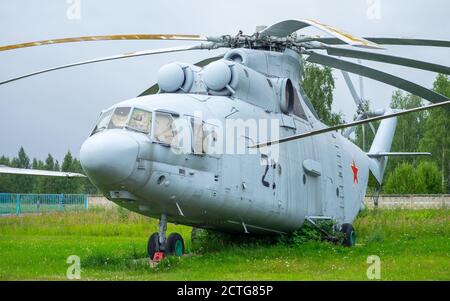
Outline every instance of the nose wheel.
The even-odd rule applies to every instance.
[[[147,247],[148,251],[149,258],[154,261],[160,261],[167,255],[178,256],[182,256],[185,250],[184,241],[181,235],[177,233],[171,233],[166,239],[167,222],[167,218],[166,214],[163,214],[159,222],[159,231],[152,234],[149,238]]]

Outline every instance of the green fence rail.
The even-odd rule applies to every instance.
[[[0,215],[11,214],[31,213],[60,211],[79,210],[84,210],[88,209],[88,198],[87,194],[26,194],[4,193],[0,193]]]

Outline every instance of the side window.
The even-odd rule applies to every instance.
[[[172,115],[166,113],[156,112],[155,114],[154,137],[157,141],[168,145],[173,146],[178,144],[176,127],[174,125],[174,119]]]
[[[119,129],[124,127],[128,119],[131,107],[118,107],[116,108],[115,108],[114,112],[108,126],[108,129]]]
[[[197,118],[191,117],[190,116],[190,121],[192,132],[192,150],[194,154],[202,154],[203,152],[203,125],[201,120]]]
[[[203,123],[203,153],[209,154],[210,153],[214,153],[215,151],[217,141],[218,137],[218,133],[217,126],[211,124]]]

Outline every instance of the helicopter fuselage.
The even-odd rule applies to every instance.
[[[195,142],[190,145],[192,151],[178,152],[173,144],[159,141],[155,124],[150,133],[137,132],[127,127],[102,130],[89,137],[83,145],[80,156],[83,167],[91,180],[108,198],[120,206],[147,216],[158,217],[165,213],[170,222],[225,231],[265,234],[286,233],[300,228],[306,218],[329,218],[341,223],[353,221],[361,207],[367,185],[369,172],[366,154],[336,131],[279,145],[276,155],[261,148],[253,153],[236,153],[236,149],[219,153],[195,152]],[[224,96],[167,93],[141,97],[116,104],[112,108],[126,108],[144,110],[152,113],[153,124],[158,122],[156,114],[160,112],[176,119],[191,118],[202,111],[202,123],[209,122],[219,131],[230,121],[266,120],[276,120],[280,137],[289,136],[325,126],[306,111],[304,118],[289,114],[270,112],[241,100]],[[260,141],[254,130],[244,131],[234,137],[237,145],[241,141],[246,147]],[[189,135],[195,141],[195,125]],[[229,139],[225,139],[222,150],[226,150]]]

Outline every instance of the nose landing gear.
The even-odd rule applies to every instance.
[[[184,241],[181,235],[177,233],[171,233],[166,240],[167,220],[167,215],[162,213],[159,223],[159,231],[152,234],[148,241],[148,252],[149,258],[153,261],[158,262],[162,260],[165,255],[182,256],[185,250],[184,245]]]

